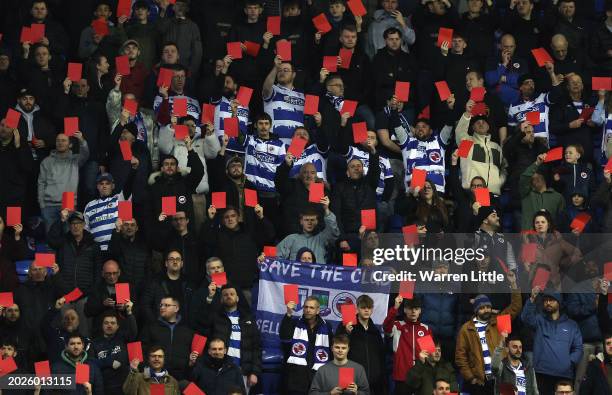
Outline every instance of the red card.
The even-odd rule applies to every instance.
[[[351,117],[354,116],[358,103],[357,101],[349,100],[344,99],[340,112],[340,114],[347,113],[349,113]]]
[[[445,101],[451,96],[451,92],[446,81],[436,81],[435,84],[437,90],[441,101]]]
[[[64,134],[69,137],[74,135],[79,129],[79,121],[78,117],[65,117],[64,120]]]
[[[175,97],[172,102],[172,111],[173,115],[180,117],[183,117],[187,115],[187,98],[183,97]]]
[[[293,302],[297,304],[299,303],[299,299],[298,286],[297,284],[285,284],[284,287],[284,297],[285,305],[289,303],[289,302]]]
[[[143,354],[142,349],[142,345],[140,341],[135,342],[127,343],[128,361],[132,362],[132,360],[136,359],[140,362],[144,362]]]
[[[313,95],[308,95],[308,93],[305,97],[305,101],[304,112],[305,115],[313,115],[317,113],[318,112],[319,100],[319,96]]]
[[[123,108],[128,111],[131,116],[135,116],[137,111],[138,105],[138,104],[134,99],[126,98],[124,101],[124,106]]]
[[[266,257],[270,257],[277,256],[276,246],[264,246],[263,252]]]
[[[74,200],[75,200],[74,196],[74,192],[63,192],[62,195],[62,209],[74,210]]]
[[[307,143],[307,140],[304,139],[296,136],[297,137],[293,137],[290,145],[287,151],[287,152],[292,154],[296,158],[300,158],[304,150]]]
[[[474,143],[470,140],[462,140],[459,145],[458,149],[458,153],[459,157],[463,158],[467,158],[472,147]]]
[[[191,382],[190,383],[183,391],[183,395],[206,395],[195,383]]]
[[[612,77],[592,77],[592,90],[612,90]]]
[[[13,372],[17,370],[17,366],[13,358],[9,357],[5,359],[0,359],[0,377],[4,376]]]
[[[7,207],[6,225],[10,227],[20,224],[21,224],[21,207]]]
[[[354,368],[342,367],[340,367],[339,370],[338,374],[339,376],[339,380],[338,387],[342,388],[342,389],[346,388],[354,382]]]
[[[427,171],[422,169],[414,168],[413,167],[410,188],[415,189],[413,188],[420,187],[421,189],[424,187],[427,175]]]
[[[45,36],[45,24],[36,23],[32,23],[30,27],[31,37],[33,43],[38,42],[42,40]]]
[[[361,0],[349,0],[347,4],[354,16],[363,16],[367,14],[366,8],[364,6]]]
[[[160,68],[157,80],[157,86],[160,87],[170,87],[171,85],[173,75],[173,71],[169,69],[164,68]]]
[[[322,68],[324,68],[331,73],[337,72],[338,61],[338,57],[336,56],[323,56],[323,63]]]
[[[352,51],[348,49],[342,48],[341,48],[339,52],[339,56],[341,60],[341,63],[339,67],[345,69],[349,69],[350,67],[351,60],[352,56]]]
[[[547,49],[541,48],[535,48],[537,49],[532,49],[531,52],[535,59],[539,67],[543,67],[547,61],[548,62],[554,63],[553,59],[552,58],[546,50]]]
[[[537,244],[535,243],[527,243],[522,245],[521,255],[523,262],[532,263],[536,262]]]
[[[292,51],[291,42],[290,42],[286,40],[280,40],[276,42],[276,53],[283,61],[287,62],[291,61],[292,57]]]
[[[550,162],[554,161],[561,160],[563,156],[563,147],[555,147],[557,148],[553,148],[547,152],[544,162]]]
[[[609,281],[611,281],[612,279],[612,262],[608,262],[604,264],[604,278]]]
[[[258,204],[258,200],[257,191],[252,189],[245,188],[244,190],[245,198],[245,206],[250,207],[254,207]]]
[[[150,386],[150,395],[165,395],[165,384],[162,384],[150,383],[149,388]]]
[[[406,281],[402,281],[400,282],[399,293],[404,299],[413,299],[415,286],[415,281],[411,281],[407,280]]]
[[[226,208],[226,192],[214,192],[213,191],[211,200],[212,200],[211,204],[217,209],[221,209]]]
[[[178,140],[184,140],[189,134],[189,130],[187,125],[175,125],[174,129],[175,135],[175,139]]]
[[[131,301],[129,283],[116,283],[115,285],[116,299],[116,303],[119,304],[124,304],[128,301]]]
[[[36,265],[42,267],[52,267],[55,262],[55,254],[53,253],[35,253],[35,260],[34,260]]]
[[[503,315],[498,315],[497,318],[497,328],[500,334],[503,332],[510,334],[512,331],[511,321],[511,317],[508,313]]]
[[[532,283],[533,288],[534,288],[539,285],[540,290],[544,290],[545,289],[549,279],[550,275],[550,271],[547,270],[541,267],[537,269],[535,276]]]
[[[610,158],[607,163],[605,167],[604,166],[604,171],[607,171],[612,173],[612,158]]]
[[[316,183],[316,182],[310,184],[309,195],[309,202],[316,203],[320,203],[320,201],[324,196],[324,184],[322,183]]]
[[[20,43],[24,43],[28,42],[31,43],[33,42],[31,28],[26,26],[23,26],[21,31],[20,38]]]
[[[201,118],[202,123],[209,123],[214,125],[215,105],[209,104],[203,104],[202,111],[202,120]]]
[[[352,303],[341,304],[340,309],[342,317],[342,322],[345,326],[350,322],[355,323],[356,321],[356,306],[351,302]]]
[[[595,107],[585,107],[581,112],[579,118],[585,120],[583,121],[587,121],[590,120],[593,113],[595,109]]]
[[[394,94],[398,101],[404,102],[408,102],[409,96],[410,86],[410,82],[408,82],[396,81],[395,88],[395,92]]]
[[[13,297],[13,293],[11,292],[3,292],[1,293],[0,294],[0,306],[7,307],[11,307],[14,303]]]
[[[535,126],[540,124],[540,112],[536,111],[534,111],[526,113],[526,121],[529,122],[530,125]]]
[[[127,161],[131,161],[132,157],[133,157],[133,153],[132,153],[130,141],[124,140],[120,140],[119,142],[121,154],[122,154],[123,160]]]
[[[234,60],[243,58],[242,57],[242,50],[241,43],[239,42],[229,42],[226,44],[227,54]]]
[[[177,210],[176,205],[176,197],[174,196],[166,196],[162,197],[162,212],[167,215],[171,216],[175,215]]]
[[[130,201],[119,201],[118,204],[118,217],[123,221],[131,221],[133,218],[132,206],[132,202]]]
[[[499,391],[499,395],[515,395],[515,387],[510,383],[499,383],[498,387]]]
[[[5,117],[5,123],[6,127],[11,128],[17,128],[21,115],[21,113],[11,108],[9,108]]]
[[[446,41],[448,43],[449,49],[452,44],[453,33],[453,29],[442,27],[440,27],[438,34],[437,42],[436,45],[437,47],[441,47],[442,43]]]
[[[365,210],[361,210],[361,225],[366,227],[367,230],[375,230],[376,228],[376,210],[374,209],[367,209]]]
[[[207,337],[201,335],[196,333],[193,338],[192,340],[191,351],[193,352],[197,352],[201,356],[203,352],[207,341]]]
[[[82,64],[80,63],[68,63],[67,76],[67,78],[74,82],[80,81],[82,77]]]
[[[406,245],[411,246],[418,244],[419,240],[419,236],[417,232],[417,226],[414,224],[402,227],[402,232],[404,237],[404,241]]]
[[[47,360],[43,361],[35,362],[34,366],[35,368],[35,372],[36,376],[41,377],[47,377],[51,375],[50,364],[49,360]]]
[[[76,375],[75,380],[77,385],[78,384],[83,384],[90,381],[89,380],[90,376],[90,372],[89,365],[87,364],[78,363],[77,362],[75,371]]]
[[[252,96],[253,91],[254,90],[248,87],[242,86],[239,89],[236,99],[243,107],[248,107]]]
[[[591,215],[585,212],[581,212],[576,215],[576,216],[572,221],[569,228],[578,230],[579,232],[583,232],[587,224],[591,219]]]
[[[358,143],[366,142],[368,137],[368,133],[367,126],[366,122],[358,122],[352,124],[353,138],[355,144],[360,144]]]
[[[281,31],[281,20],[280,16],[269,16],[267,19],[267,31],[273,34],[274,35],[280,35]]]
[[[115,59],[116,70],[119,75],[120,73],[123,77],[124,76],[130,75],[131,72],[129,63],[129,59],[127,55],[123,55],[121,56],[117,56]]]
[[[211,281],[215,283],[217,287],[221,287],[227,284],[227,276],[225,272],[220,272],[222,273],[215,273],[211,274]]]
[[[117,5],[117,14],[116,12],[117,17],[125,16],[129,17],[131,13],[131,0],[119,0],[118,4]]]
[[[435,345],[433,340],[431,336],[427,334],[427,336],[417,338],[417,342],[420,350],[425,351],[426,351],[431,354],[435,352]]]
[[[344,253],[342,254],[343,260],[343,266],[352,267],[356,267],[358,263],[358,257],[356,253]]]
[[[504,262],[503,260],[498,257],[496,257],[498,263],[504,272],[504,273],[508,274],[509,272],[509,270],[507,266]]]
[[[470,100],[472,100],[477,103],[483,101],[486,91],[487,90],[483,87],[474,87],[471,89],[470,96]]]
[[[324,13],[322,13],[312,18],[312,20],[314,25],[317,31],[322,33],[323,34],[324,34],[332,30],[332,27]]]
[[[81,290],[79,288],[75,288],[74,290],[64,296],[65,302],[68,303],[78,300],[83,294]]]
[[[489,188],[475,188],[474,191],[475,198],[478,203],[483,207],[491,205],[490,200],[490,193],[488,189]]]
[[[224,128],[224,134],[229,137],[238,137],[239,133],[239,121],[237,117],[233,117],[229,118],[224,118],[223,122]]]
[[[109,35],[110,31],[107,22],[104,18],[99,18],[93,21],[92,21],[91,25],[94,31],[94,34],[98,35],[103,37]]]
[[[244,45],[246,46],[246,52],[249,56],[256,57],[257,57],[261,47],[261,45],[257,43],[249,41],[245,41]]]

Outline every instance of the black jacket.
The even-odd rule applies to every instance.
[[[93,326],[91,330],[92,336],[100,336],[103,334],[102,329],[102,317],[105,312],[110,311],[115,311],[119,319],[119,325],[125,325],[127,318],[125,311],[117,310],[104,306],[103,301],[108,298],[116,301],[115,286],[108,286],[104,280],[101,280],[95,285],[84,306],[84,313],[87,318],[92,318]],[[122,283],[125,281],[121,278],[118,282]],[[134,298],[130,295],[133,300]]]
[[[117,231],[113,231],[108,250],[108,255],[118,262],[121,269],[122,275],[126,282],[130,282],[130,289],[138,299],[141,296],[151,277],[151,251],[146,242],[141,236],[140,232],[137,233],[134,241],[131,241],[124,237]]]
[[[599,128],[591,128],[584,122],[581,127],[575,128],[570,128],[569,123],[579,118],[580,114],[570,98],[566,96],[565,100],[551,106],[549,117],[549,131],[557,136],[557,146],[566,146],[570,144],[581,144],[584,150],[584,154],[581,159],[585,163],[590,163],[593,159],[593,141],[596,137],[596,133],[599,132]],[[588,104],[592,104],[587,100],[583,98],[583,103]]]
[[[371,76],[375,93],[375,101],[373,109],[375,111],[381,110],[386,105],[388,100],[394,95],[396,81],[415,82],[417,75],[417,64],[413,55],[405,53],[401,50],[395,51],[388,50],[386,47],[379,50],[374,57],[372,63],[372,72]],[[411,89],[408,102],[413,103],[416,95],[416,89]]]
[[[2,170],[0,173],[0,186],[3,192],[0,195],[0,209],[4,216],[6,206],[20,206],[27,201],[26,197],[27,187],[30,182],[34,169],[34,164],[31,151],[28,145],[26,137],[23,132],[28,132],[20,128],[20,147],[16,149],[13,136],[7,145],[0,144],[0,167]]]
[[[186,276],[181,276],[179,280],[181,291],[179,294],[172,294],[173,285],[165,272],[162,272],[152,280],[143,293],[140,305],[140,312],[147,323],[151,323],[156,322],[159,314],[159,306],[161,299],[167,296],[173,296],[179,300],[180,306],[180,312],[183,317],[184,323],[188,322],[188,313],[190,310],[190,304],[194,286]]]
[[[230,389],[234,387],[239,387],[244,391],[243,375],[239,367],[232,362],[231,358],[226,355],[220,368],[213,366],[212,359],[207,353],[199,360],[190,372],[189,379],[195,383],[202,391],[209,395],[224,395],[228,394]]]
[[[167,218],[162,222],[156,225],[152,245],[155,250],[165,253],[171,250],[180,251],[183,261],[182,275],[186,276],[195,286],[198,286],[202,280],[205,273],[204,267],[200,258],[200,248],[195,231],[190,230],[186,235],[182,236],[175,230],[171,224],[171,219]]]
[[[605,372],[612,368],[610,363],[605,364],[597,358],[589,362],[585,376],[580,385],[580,395],[608,395],[612,394],[612,390],[609,386]]]
[[[55,147],[56,127],[51,119],[39,109],[33,109],[33,115],[32,125],[33,129],[32,133],[36,139],[44,141],[46,148],[34,149],[37,157],[37,161],[40,162],[50,153],[51,149]],[[18,129],[22,137],[27,140],[29,132],[28,124],[24,118],[23,112],[18,105],[17,110],[23,113],[19,120]]]

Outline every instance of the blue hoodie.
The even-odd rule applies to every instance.
[[[559,319],[555,321],[544,315],[536,313],[536,305],[528,300],[523,309],[521,316],[521,320],[535,331],[533,352],[534,356],[534,368],[537,373],[566,378],[573,380],[574,376],[574,369],[581,359],[583,352],[582,335],[575,321],[571,320],[564,314],[560,314]]]

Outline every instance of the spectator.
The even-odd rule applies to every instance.
[[[119,23],[117,27],[109,20],[112,14],[111,6],[108,1],[102,1],[97,4],[94,13],[94,20],[100,21],[104,23],[108,26],[109,35],[100,35],[92,26],[88,26],[81,32],[78,50],[79,59],[85,60],[98,53],[103,55],[108,59],[113,59],[117,53],[121,44],[125,42],[127,38],[122,24],[127,20],[127,16],[122,16],[118,18]]]
[[[150,13],[147,1],[141,0],[134,2],[132,7],[133,13],[132,23],[125,27],[126,34],[128,39],[135,40],[138,44],[140,51],[138,58],[142,65],[145,71],[150,72],[158,56],[158,43],[162,40],[159,36],[159,32],[155,23],[150,23],[149,20]]]
[[[178,382],[165,368],[165,358],[166,354],[164,350],[161,346],[153,345],[148,349],[147,365],[142,373],[138,371],[139,361],[136,359],[130,361],[130,371],[123,385],[123,392],[131,394],[146,394],[150,393],[150,388],[151,384],[164,384],[164,393],[176,394],[180,392]]]
[[[0,48],[0,88],[5,94],[0,97],[0,114],[5,114],[7,109],[14,105],[14,98],[16,97],[18,90],[16,67],[13,63],[14,59],[11,55],[9,48]]]
[[[603,343],[603,354],[596,354],[596,358],[589,362],[585,378],[581,383],[581,387],[580,394],[589,395],[604,394],[609,393],[610,389],[607,378],[606,372],[610,369],[612,352],[612,337],[610,334],[606,334]]]
[[[433,181],[427,179],[422,189],[419,187],[409,188],[404,197],[399,197],[396,202],[396,212],[405,219],[406,224],[415,224],[425,232],[433,234],[440,234],[450,229],[450,219],[444,201],[440,196]]]
[[[437,342],[434,352],[430,354],[427,350],[421,350],[413,368],[408,371],[406,380],[407,388],[415,394],[422,395],[428,395],[435,392],[436,384],[440,379],[446,381],[450,386],[449,390],[458,391],[458,385],[456,379],[456,373],[451,363],[442,359],[442,352],[440,344]]]
[[[604,170],[603,174],[604,180],[599,186],[594,194],[592,201],[593,206],[600,206],[604,211],[604,217],[601,221],[602,225],[602,232],[608,232],[612,231],[612,214],[611,207],[612,209],[611,190],[612,180],[609,170]]]
[[[32,151],[32,155],[35,161],[34,174],[38,175],[40,163],[51,151],[55,145],[56,131],[51,118],[43,112],[38,104],[37,97],[33,91],[24,87],[18,93],[16,110],[22,114],[17,128],[23,135],[25,139],[30,145]]]
[[[0,339],[12,342],[15,349],[19,354],[18,361],[24,366],[30,366],[36,359],[40,350],[40,342],[37,341],[33,328],[28,326],[26,321],[22,318],[21,314],[20,305],[14,304],[6,307],[0,307],[0,311],[3,315],[0,318]]]
[[[595,72],[602,75],[608,75],[612,73],[612,35],[608,27],[612,26],[612,3],[608,1],[605,4],[605,13],[606,19],[600,22],[599,23],[591,35],[589,49],[589,54],[595,65],[594,73]]]
[[[495,392],[500,393],[502,385],[512,386],[520,393],[531,395],[539,394],[534,370],[530,361],[524,358],[522,340],[518,337],[514,335],[510,336],[505,332],[501,332],[502,339],[499,345],[495,348],[492,360],[492,372],[496,379],[496,385]],[[504,358],[502,356],[504,352],[508,355]]]
[[[191,75],[195,76],[199,74],[202,57],[202,45],[199,27],[190,19],[187,16],[190,10],[189,2],[184,0],[179,0],[173,5],[174,17],[172,18],[167,17],[159,20],[159,27],[162,33],[162,40],[165,42],[171,41],[177,43],[177,47],[181,55],[180,63],[188,69]]]
[[[483,177],[477,176],[473,177],[469,185],[469,189],[462,189],[460,173],[458,150],[455,150],[451,157],[451,164],[448,179],[449,187],[456,204],[456,207],[453,214],[453,220],[456,231],[463,233],[472,232],[479,228],[477,221],[478,210],[480,206],[475,197],[474,190],[478,188],[487,188],[486,182]]]
[[[437,378],[435,381],[434,386],[433,395],[445,395],[450,394],[450,382],[443,378]]]
[[[0,174],[0,183],[5,189],[0,200],[0,211],[4,212],[6,207],[11,206],[17,206],[29,201],[28,192],[28,186],[29,182],[33,177],[35,169],[31,151],[28,146],[27,139],[18,129],[7,127],[5,118],[0,121],[0,167],[5,170]]]
[[[536,299],[541,290],[536,286],[532,291],[530,298],[525,305],[520,319],[534,331],[534,365],[539,392],[545,394],[554,392],[559,393],[559,385],[555,384],[561,380],[574,380],[574,367],[579,363],[583,353],[582,338],[576,322],[570,319],[566,315],[561,313],[561,295],[555,290],[545,290],[542,295],[543,303],[543,313],[536,313]],[[570,388],[569,393],[573,393],[573,385],[568,383]]]
[[[575,144],[566,146],[564,150],[564,158],[559,167],[554,169],[553,174],[554,180],[553,187],[566,198],[566,204],[570,204],[572,196],[576,193],[580,193],[588,202],[592,190],[594,190],[594,176],[590,168],[585,164],[580,161],[584,153],[583,148],[579,145]]]
[[[234,387],[238,387],[241,395],[244,393],[244,385],[242,372],[240,368],[233,362],[231,357],[227,355],[228,350],[223,339],[219,338],[212,338],[207,342],[208,350],[207,354],[198,359],[189,376],[192,381],[203,391],[207,394],[212,395],[225,395],[232,392],[228,392]]]
[[[503,103],[507,106],[515,102],[519,97],[517,81],[520,75],[528,72],[528,67],[524,60],[519,57],[517,52],[515,57],[517,47],[515,39],[512,34],[506,34],[500,38],[500,52],[498,58],[490,59],[487,62],[485,77],[488,88],[497,92]],[[519,4],[523,2],[529,2],[532,0],[520,0]]]
[[[65,348],[61,354],[61,359],[53,363],[50,370],[54,374],[70,375],[75,374],[77,364],[85,364],[89,366],[89,380],[82,384],[77,384],[77,387],[73,394],[104,395],[104,383],[101,371],[98,367],[96,361],[88,353],[85,347],[86,343],[84,337],[77,333],[67,336]]]
[[[588,30],[587,23],[585,19],[576,14],[576,0],[560,0],[557,4],[557,12],[554,18],[550,18],[549,21],[552,29],[551,33],[564,36],[567,40],[571,49],[579,53],[586,50],[588,46],[587,40],[588,36]]]
[[[400,46],[404,52],[409,52],[409,47],[415,43],[416,36],[414,31],[409,25],[409,19],[403,16],[399,9],[399,2],[396,0],[384,0],[381,2],[382,8],[375,11],[373,16],[373,20],[368,27],[368,33],[367,42],[365,48],[366,52],[370,58],[374,58],[378,51],[387,45],[386,40],[385,33],[389,28],[393,28],[397,29],[399,36],[403,41]]]
[[[109,73],[110,69],[110,65],[107,58],[103,55],[98,54],[93,56],[89,62],[86,76],[90,90],[88,95],[93,101],[104,104],[106,101],[109,93],[113,87],[112,75]]]
[[[72,308],[65,308],[63,312],[60,311],[65,305],[65,298],[62,297],[55,301],[53,307],[48,310],[41,321],[41,330],[47,349],[47,354],[51,363],[62,359],[62,353],[70,336],[79,333],[79,328],[81,323],[76,310]],[[90,343],[88,338],[84,338],[85,351],[89,351]],[[61,321],[59,325],[55,323],[61,316]]]
[[[491,6],[485,0],[469,0],[467,3],[467,11],[460,15],[460,19],[457,26],[457,30],[462,32],[465,40],[469,45],[468,51],[472,53],[479,65],[478,69],[483,70],[486,59],[493,48],[493,44],[494,32],[497,28],[500,16],[496,8]]]
[[[64,28],[57,20],[50,15],[46,0],[36,0],[31,3],[29,26],[32,24],[45,24],[45,35],[40,42],[49,47],[51,54],[58,57],[58,58],[67,56],[68,50],[68,37]]]
[[[567,38],[562,34],[556,34],[552,37],[550,45],[551,52],[555,65],[555,69],[559,75],[567,75],[573,73],[579,74],[585,79],[590,80],[592,69],[592,64],[587,58],[582,49],[587,47],[584,43],[580,48],[570,47]],[[567,1],[566,3],[573,2],[574,1]]]
[[[13,374],[24,374],[27,370],[19,367],[19,365],[23,365],[19,362],[20,353],[17,349],[17,347],[12,341],[7,339],[1,342],[2,344],[0,351],[2,360],[6,360],[10,358],[13,358],[17,365],[17,369],[11,373]],[[2,392],[8,395],[18,394],[22,394],[26,390],[20,389],[15,390],[11,389],[6,389]],[[28,394],[36,395],[40,395],[40,387],[35,389],[31,392],[25,392]]]
[[[487,250],[490,257],[500,259],[506,264],[509,270],[517,270],[517,264],[516,259],[511,242],[499,231],[501,227],[499,217],[495,208],[491,206],[481,206],[477,203],[478,211],[476,221],[479,226],[474,235],[474,245]]]
[[[163,86],[159,87],[158,93],[153,102],[153,109],[157,117],[157,122],[161,125],[167,125],[171,120],[171,116],[174,115],[174,98],[187,99],[187,114],[191,116],[195,119],[200,119],[200,106],[198,100],[190,96],[187,83],[187,71],[186,67],[180,64],[165,65],[165,68],[172,70],[173,75],[170,87]]]
[[[507,34],[511,34],[516,40],[515,48],[517,56],[523,59],[527,59],[530,55],[531,50],[540,46],[540,34],[542,23],[537,11],[533,0],[518,0],[509,2],[509,10],[505,10],[507,15],[500,20],[502,31]]]
[[[555,395],[561,395],[565,394],[574,395],[574,387],[572,383],[570,381],[566,380],[561,380],[554,385],[555,393]]]
[[[119,51],[120,54],[128,57],[130,71],[128,75],[122,75],[119,77],[121,81],[120,89],[123,94],[132,93],[137,101],[140,102],[143,96],[145,82],[149,73],[149,71],[140,60],[139,62],[141,51],[139,42],[133,39],[129,39],[123,43]]]
[[[458,22],[458,16],[456,8],[450,0],[426,0],[423,7],[417,7],[412,17],[412,21],[416,32],[416,38],[415,47],[421,70],[420,77],[430,79],[430,73],[438,59],[438,55],[440,50],[437,45],[437,34],[442,27],[455,28]]]
[[[450,42],[444,41],[440,47],[440,55],[435,56],[435,62],[431,65],[434,79],[437,81],[443,80],[447,82],[451,92],[458,92],[464,89],[465,84],[464,82],[466,74],[472,71],[482,69],[479,63],[471,54],[471,46],[462,32],[458,31],[454,31],[452,41]],[[468,4],[475,4],[480,3],[482,6],[482,1],[478,0]],[[482,49],[477,49],[474,51],[482,51]]]

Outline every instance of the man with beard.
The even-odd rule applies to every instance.
[[[523,357],[523,348],[521,339],[513,334],[512,336],[508,337],[508,333],[502,332],[502,341],[495,349],[492,360],[492,369],[493,373],[496,378],[496,394],[502,393],[501,390],[504,386],[516,388],[519,394],[533,395],[538,394],[538,390],[534,370],[528,360]],[[501,358],[505,351],[508,357]]]
[[[140,102],[143,96],[145,83],[149,73],[142,62],[138,61],[141,52],[139,43],[135,39],[130,39],[123,43],[119,53],[128,57],[129,62],[130,74],[125,76],[121,75],[120,77],[121,81],[120,89],[123,94],[132,93],[135,97],[136,101]]]
[[[61,354],[60,359],[51,365],[51,373],[54,375],[72,375],[76,373],[76,364],[85,364],[89,366],[89,381],[77,385],[77,389],[73,393],[84,393],[87,395],[104,395],[103,377],[96,362],[88,353],[85,348],[86,343],[84,337],[77,333],[72,333],[66,340],[65,347]],[[63,393],[70,394],[70,390]]]
[[[608,372],[612,372],[612,332],[605,335],[603,343],[603,353],[595,356],[597,357],[589,363],[585,377],[580,386],[580,394],[589,395],[609,394],[612,387],[610,381]]]
[[[148,362],[142,373],[137,370],[140,362],[138,359],[130,360],[130,371],[123,385],[123,393],[128,394],[146,394],[150,393],[151,384],[160,384],[164,385],[164,393],[173,394],[177,394],[180,392],[178,383],[176,379],[170,375],[168,371],[164,368],[165,360],[165,354],[164,349],[160,346],[152,346],[148,352]]]
[[[229,393],[229,390],[237,386],[241,389],[240,394],[244,393],[243,377],[240,369],[227,354],[227,348],[223,339],[219,338],[213,338],[207,342],[208,349],[208,353],[196,362],[189,375],[189,379],[195,383],[203,391],[209,395],[225,395]]]
[[[492,393],[494,386],[494,378],[492,370],[492,364],[491,351],[495,345],[500,344],[501,336],[497,327],[497,316],[493,316],[491,302],[488,296],[482,294],[475,297],[473,303],[475,317],[463,324],[458,334],[455,357],[455,362],[464,379],[463,390],[473,395],[488,395]],[[510,314],[513,319],[517,317],[521,308],[521,294],[516,282],[515,276],[509,277],[512,292],[511,304],[498,314],[500,315]]]
[[[501,229],[500,219],[495,208],[490,206],[481,206],[477,203],[478,211],[476,218],[476,222],[479,227],[474,236],[474,245],[487,250],[489,255],[495,258],[501,259],[505,263],[509,270],[515,270],[517,266],[514,252],[511,243],[506,240],[504,234],[497,232]]]
[[[543,313],[536,313],[536,299],[541,290],[537,285],[532,291],[530,298],[525,305],[521,317],[521,321],[534,331],[534,341],[533,346],[534,364],[539,392],[543,394],[552,394],[555,390],[555,384],[561,380],[574,380],[575,368],[580,361],[583,353],[582,336],[576,322],[568,318],[566,314],[560,312],[561,306],[561,294],[554,290],[545,290],[542,296]]]
[[[170,87],[163,86],[159,87],[158,95],[154,98],[153,109],[157,117],[157,122],[161,125],[167,125],[170,121],[171,117],[174,113],[173,107],[175,98],[187,99],[187,114],[191,116],[195,119],[200,119],[200,106],[198,100],[189,96],[186,83],[187,79],[187,69],[178,63],[173,65],[165,65],[165,68],[172,70],[173,74]]]
[[[442,351],[438,340],[434,338],[435,350],[432,354],[424,350],[421,350],[413,368],[409,371],[406,379],[407,387],[410,391],[416,395],[429,395],[436,390],[438,379],[442,379],[449,385],[449,389],[457,393],[458,387],[456,379],[456,373],[451,363],[442,359]]]
[[[35,161],[34,171],[38,175],[39,164],[49,153],[55,144],[56,131],[52,120],[43,112],[38,104],[37,98],[32,90],[24,88],[18,92],[16,110],[22,114],[17,128],[31,146],[32,151],[32,155]]]
[[[15,351],[19,353],[18,365],[30,366],[36,359],[40,350],[41,346],[33,330],[33,328],[29,327],[21,315],[20,306],[16,304],[6,307],[0,306],[0,339],[14,343]]]

